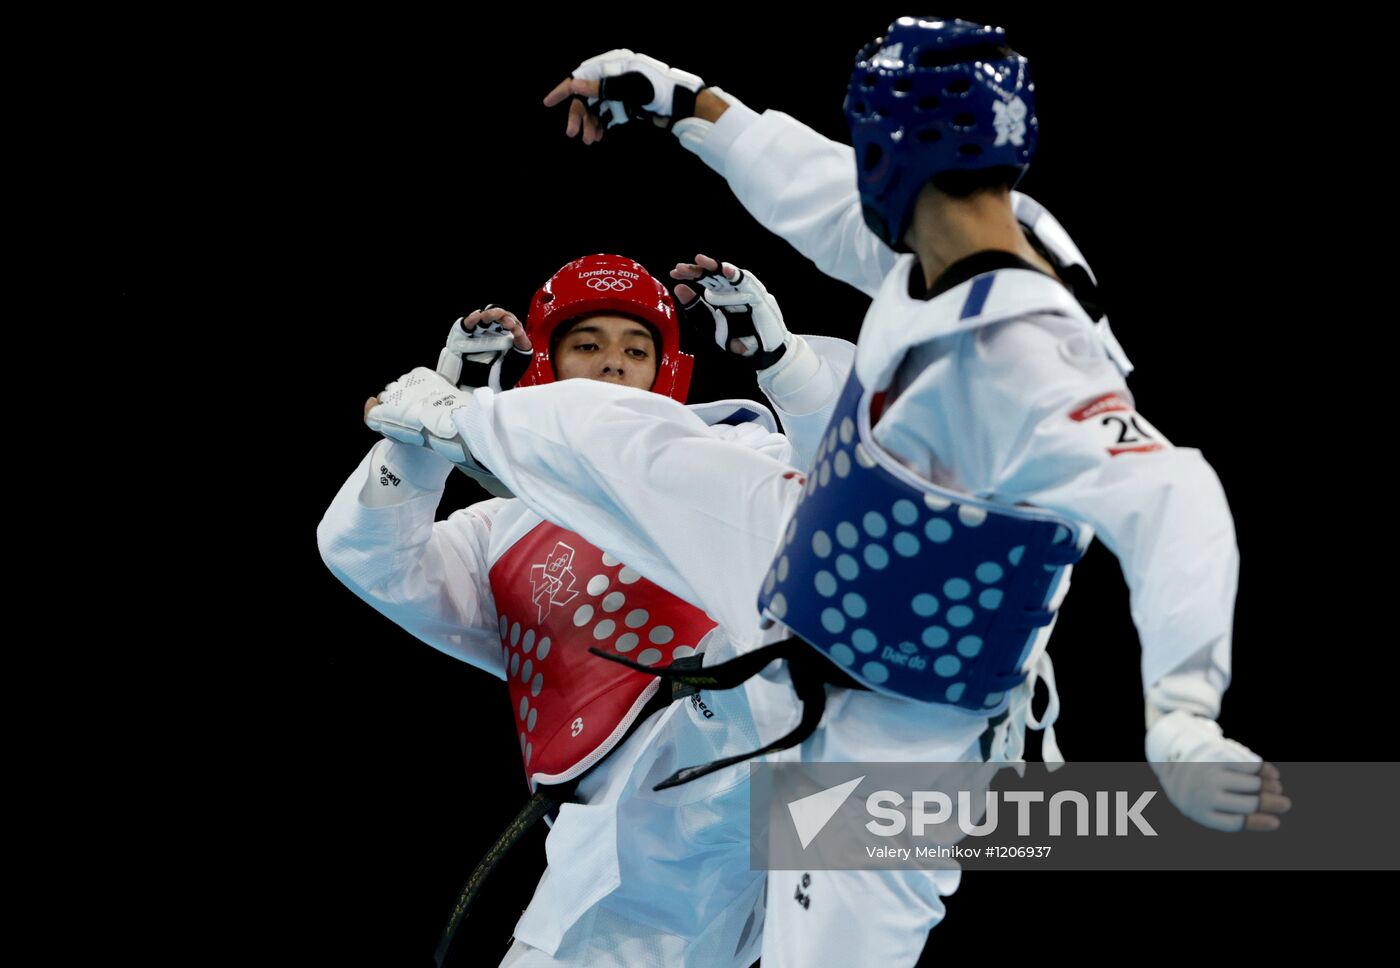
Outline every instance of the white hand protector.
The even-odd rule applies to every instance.
[[[466,395],[441,375],[424,367],[418,367],[391,383],[379,394],[380,403],[369,411],[365,418],[365,425],[391,439],[413,445],[427,447],[456,464],[467,463],[469,455],[450,417],[451,411],[464,404]]]
[[[696,95],[705,86],[703,80],[696,75],[674,68],[654,58],[625,49],[616,49],[584,61],[571,73],[574,78],[600,81],[600,97],[588,98],[588,104],[610,128],[631,120],[663,120],[668,131],[675,120],[693,116]]]
[[[513,345],[513,336],[502,328],[499,321],[468,327],[465,322],[468,317],[461,317],[452,324],[444,349],[440,353],[436,371],[455,386],[460,382],[463,357],[473,362],[490,364]],[[488,303],[487,310],[494,307]]]
[[[1225,738],[1219,725],[1213,720],[1179,710],[1159,718],[1146,735],[1146,755],[1170,802],[1188,817],[1205,826],[1222,831],[1238,831],[1243,827],[1246,817],[1259,810],[1262,781],[1259,773],[1263,759],[1241,744]]]
[[[728,263],[721,263],[720,270],[706,270],[704,275],[695,280],[687,280],[689,285],[702,287],[694,299],[681,307],[688,320],[703,331],[712,332],[714,341],[722,348],[741,356],[757,370],[765,370],[777,363],[796,339],[788,330],[778,304],[757,277]],[[743,350],[733,349],[730,341],[737,341]]]

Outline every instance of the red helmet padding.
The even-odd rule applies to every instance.
[[[531,364],[515,386],[539,385],[554,382],[555,376],[550,355],[553,334],[560,326],[588,315],[612,313],[638,318],[654,326],[661,336],[661,350],[652,391],[685,403],[694,363],[692,355],[681,352],[679,327],[671,293],[638,262],[620,255],[594,254],[571,261],[556,272],[532,298],[525,327],[534,347]]]

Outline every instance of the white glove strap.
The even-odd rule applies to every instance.
[[[1207,646],[1199,650],[1149,687],[1146,693],[1146,724],[1149,729],[1164,715],[1179,709],[1214,720],[1219,716],[1227,678],[1212,660],[1213,647]]]
[[[716,123],[695,116],[675,121],[672,130],[673,134],[680,140],[682,146],[693,153],[700,153],[701,145],[714,127]],[[742,103],[718,87],[710,86],[707,91],[732,107]]]
[[[806,413],[815,410],[815,406],[802,407],[807,395],[802,393],[818,374],[821,368],[821,360],[802,337],[796,334],[789,334],[786,351],[776,364],[758,372],[757,377],[760,386],[781,409],[791,413]],[[821,398],[825,399],[825,387]]]

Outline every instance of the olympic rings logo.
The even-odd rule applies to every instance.
[[[586,284],[590,288],[602,291],[620,292],[633,288],[633,281],[617,277],[594,277],[587,280]]]

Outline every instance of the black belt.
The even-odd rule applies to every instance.
[[[438,968],[445,968],[453,954],[453,945],[459,929],[489,876],[507,854],[540,819],[554,813],[561,804],[572,800],[578,784],[596,765],[577,777],[562,784],[542,785],[504,829],[476,866],[459,894],[434,954]],[[673,679],[671,690],[659,689],[643,707],[617,745],[621,745],[652,713],[700,690]],[[703,656],[698,654],[677,660],[671,666],[682,671],[700,668]]]
[[[794,636],[718,664],[694,671],[701,656],[688,657],[665,667],[644,666],[617,654],[591,649],[594,654],[665,679],[692,689],[726,690],[736,687],[759,673],[770,661],[787,661],[791,679],[802,710],[801,720],[795,730],[756,750],[679,770],[652,788],[657,791],[680,785],[727,767],[762,755],[787,749],[802,743],[817,729],[825,710],[826,686],[867,691],[868,687],[851,677],[803,640]],[[985,762],[995,728],[1008,715],[1005,711],[992,719],[980,739]]]
[[[680,785],[727,767],[762,755],[787,749],[802,743],[817,729],[825,710],[827,685],[863,690],[868,688],[846,674],[803,640],[794,636],[718,664],[697,669],[692,656],[661,668],[645,666],[618,654],[591,648],[593,654],[695,689],[725,690],[737,687],[760,672],[770,661],[785,661],[802,711],[800,722],[791,732],[756,750],[679,770],[653,787],[658,791]]]

